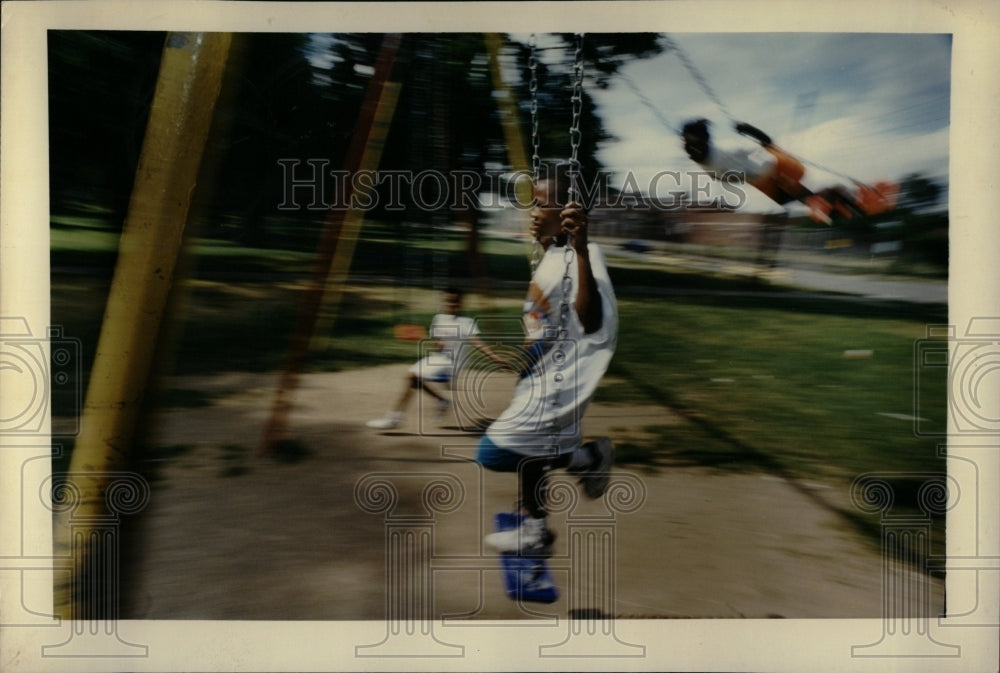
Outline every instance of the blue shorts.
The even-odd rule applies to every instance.
[[[484,434],[478,446],[476,460],[487,469],[500,472],[513,472],[517,471],[519,463],[529,456],[499,447]]]

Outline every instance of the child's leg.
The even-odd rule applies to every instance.
[[[545,502],[547,472],[552,461],[550,456],[527,456],[498,447],[485,435],[479,445],[477,460],[490,470],[518,472],[518,492],[522,507],[528,514],[517,528],[495,532],[485,536],[485,543],[503,553],[513,553],[544,557],[551,556],[555,534],[547,528]]]
[[[839,185],[825,189],[822,193],[824,197],[831,205],[831,216],[835,219],[839,217],[848,220],[864,214],[860,209],[852,195],[842,186]]]
[[[413,385],[413,388],[421,389],[439,401],[446,401],[448,399],[435,390],[433,386],[429,385],[427,381],[421,379],[415,378]]]
[[[524,456],[515,452],[498,447],[485,434],[481,439],[477,448],[476,461],[488,469],[500,472],[516,472],[520,463]]]
[[[476,461],[493,471],[518,473],[518,494],[523,508],[534,518],[544,518],[546,514],[546,500],[547,474],[553,464],[553,456],[529,456],[498,447],[485,434],[478,445]]]
[[[810,190],[802,184],[801,180],[805,173],[805,168],[801,162],[774,145],[770,145],[764,149],[774,157],[775,163],[769,172],[749,182],[755,187],[777,203],[783,205],[794,200],[802,200],[811,195]]]
[[[425,391],[440,402],[447,402],[446,398],[429,386],[414,373],[410,373],[403,391],[393,408],[389,411],[384,419],[388,420],[397,426],[401,421],[405,411],[410,402],[415,391],[421,389]]]
[[[580,474],[600,460],[590,449],[586,443],[571,451],[554,456],[544,456],[525,458],[520,465],[520,491],[522,503],[529,514],[536,518],[544,518],[547,514],[547,497],[548,475],[552,469],[569,468],[571,472],[575,470]]]
[[[420,387],[420,379],[414,374],[410,372],[402,394],[398,400],[394,410],[398,411],[404,411],[413,395],[414,391]]]
[[[454,376],[455,366],[449,358],[438,352],[424,357],[410,368],[410,387],[407,394],[407,401],[412,394],[414,390],[422,389],[438,401],[444,403],[448,399],[428,384],[429,381],[442,382],[450,381]]]
[[[537,519],[544,519],[547,515],[547,497],[548,473],[552,467],[552,458],[545,456],[538,457],[526,457],[521,463],[519,471],[520,495],[523,507],[529,515]]]
[[[868,215],[876,215],[895,208],[898,197],[899,186],[889,181],[881,181],[872,186],[862,184],[858,185],[855,201],[859,210]]]

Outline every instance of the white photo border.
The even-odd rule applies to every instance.
[[[24,316],[35,331],[49,325],[48,156],[46,31],[52,29],[105,29],[258,32],[390,32],[497,31],[517,33],[587,31],[748,32],[862,32],[949,33],[953,35],[950,183],[951,248],[949,322],[962,328],[972,318],[1000,314],[1000,274],[995,256],[1000,249],[998,229],[997,149],[1000,145],[1000,9],[988,0],[948,2],[941,0],[850,0],[839,3],[766,1],[431,3],[314,3],[109,1],[2,3],[2,220],[0,234],[0,315]],[[996,625],[947,628],[947,620],[933,627],[961,650],[961,657],[948,659],[852,659],[850,647],[876,640],[881,628],[875,620],[619,620],[615,629],[625,641],[647,644],[646,656],[638,660],[538,659],[538,646],[553,642],[552,628],[482,628],[463,633],[464,657],[449,659],[356,659],[355,645],[376,642],[385,635],[385,622],[121,622],[122,638],[148,646],[148,657],[128,660],[45,658],[40,654],[66,626],[5,627],[0,644],[0,666],[9,671],[372,670],[704,670],[751,671],[875,670],[950,671],[995,670],[997,658]],[[50,527],[49,512],[24,512],[12,497],[26,464],[50,448],[43,440],[34,446],[0,436],[0,514],[43,547]],[[948,531],[949,556],[972,549],[995,565],[1000,555],[996,524],[984,531],[950,519]],[[996,608],[1000,570],[979,574],[978,586],[970,586],[968,573],[948,573],[948,599],[981,600],[1000,624]],[[984,509],[996,513],[997,445],[994,439],[967,442],[983,482],[974,485]],[[0,559],[0,614],[25,591],[51,592],[51,586],[22,585],[16,564],[8,563],[13,543],[4,539]],[[948,451],[963,455],[959,440]]]

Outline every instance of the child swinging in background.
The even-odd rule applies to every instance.
[[[739,123],[735,125],[736,132],[758,141],[763,151],[738,150],[730,151],[721,149],[712,143],[708,119],[700,119],[685,123],[681,135],[685,150],[690,158],[718,179],[724,174],[741,175],[744,180],[781,206],[796,200],[810,208],[810,216],[816,221],[829,224],[836,218],[851,219],[857,216],[873,215],[888,211],[895,207],[899,186],[889,182],[879,182],[871,186],[856,183],[857,191],[853,194],[843,186],[833,186],[815,192],[801,183],[806,171],[802,162],[775,145],[766,133],[749,124]]]
[[[467,345],[475,347],[496,363],[506,368],[507,362],[496,356],[479,338],[476,322],[471,318],[459,315],[462,307],[462,291],[458,288],[452,287],[444,291],[442,311],[432,319],[429,337],[436,340],[435,351],[417,362],[409,369],[403,391],[394,406],[381,417],[367,422],[367,427],[380,430],[394,429],[403,423],[405,411],[416,391],[423,390],[435,400],[439,417],[443,417],[451,408],[451,401],[430,384],[446,384],[454,378],[456,368],[460,362],[459,350]],[[418,339],[428,335],[421,328]],[[413,338],[414,334],[407,333],[407,338]]]

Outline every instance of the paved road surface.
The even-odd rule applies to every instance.
[[[616,257],[641,260],[706,272],[722,272],[738,276],[755,277],[767,280],[770,284],[824,292],[836,292],[882,300],[937,304],[946,304],[948,300],[948,287],[945,281],[914,279],[898,280],[884,275],[839,273],[780,265],[772,270],[765,270],[756,265],[701,256],[670,253],[633,253],[605,245],[610,258]]]

